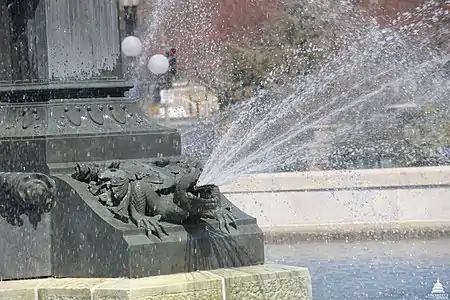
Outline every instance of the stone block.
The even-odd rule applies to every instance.
[[[132,222],[124,223],[116,218],[84,187],[69,176],[59,175],[54,177],[57,183],[60,198],[52,212],[53,231],[52,260],[53,264],[52,275],[56,277],[97,277],[110,278],[123,277],[134,278],[224,268],[228,268],[262,264],[264,260],[263,235],[254,218],[233,207],[231,203],[225,204],[232,207],[237,219],[237,230],[232,229],[230,234],[218,230],[218,222],[214,220],[206,221],[202,224],[184,225],[165,224],[169,235],[160,240],[153,236],[147,237],[143,229],[138,229]]]
[[[222,300],[221,282],[218,277],[206,272],[193,272],[191,273],[184,273],[144,278],[136,279],[120,279],[116,281],[103,284],[94,291],[94,300],[123,300],[121,299],[137,300]]]
[[[223,279],[225,290],[226,300],[276,300],[312,300],[312,288],[310,275],[308,269],[281,265],[261,265],[238,268],[213,270],[209,271]]]
[[[63,279],[50,279],[42,283],[38,288],[38,297],[33,300],[91,300],[94,289],[102,284],[107,282],[112,279],[88,278],[65,278]]]
[[[0,300],[34,300],[36,295],[37,288],[49,279],[30,279],[28,280],[0,281]]]

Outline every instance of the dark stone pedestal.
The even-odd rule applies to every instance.
[[[26,222],[21,226],[12,226],[0,219],[0,249],[2,256],[0,267],[0,278],[9,279],[55,276],[60,277],[135,277],[260,264],[264,262],[263,234],[256,224],[256,220],[229,204],[237,218],[237,229],[231,228],[230,234],[219,230],[217,221],[206,221],[200,224],[182,225],[165,224],[169,235],[160,240],[153,236],[149,237],[132,223],[124,223],[119,220],[90,193],[84,185],[69,176],[76,163],[118,160],[131,162],[163,157],[178,157],[181,153],[180,135],[176,130],[163,127],[149,120],[135,101],[119,97],[125,88],[117,88],[115,82],[110,88],[106,83],[101,87],[77,87],[65,86],[62,91],[54,89],[47,96],[47,102],[12,103],[0,104],[0,172],[40,172],[55,177],[57,191],[54,209],[41,220],[36,229]],[[54,99],[62,93],[82,97],[74,99]],[[30,99],[37,97],[31,90],[19,92]]]
[[[93,86],[86,85],[69,84],[50,87],[48,85],[21,87],[15,86],[0,88],[0,99],[9,99],[9,103],[0,103],[0,172],[40,172],[49,175],[52,171],[70,168],[71,173],[75,162],[109,159],[137,159],[164,156],[175,156],[180,154],[180,137],[176,130],[165,128],[149,120],[141,110],[136,101],[119,97],[130,87],[121,82],[104,82]],[[24,215],[22,227],[8,224],[0,215],[0,250],[2,254],[0,265],[0,279],[44,277],[52,275],[51,271],[52,265],[50,257],[52,222],[54,228],[59,226],[52,218],[67,218],[67,212],[62,211],[44,216],[35,230]],[[62,205],[67,199],[58,194],[55,201]],[[68,94],[78,99],[56,99]],[[20,103],[22,97],[32,102]],[[0,209],[4,199],[0,195]],[[78,214],[79,221],[85,218]]]
[[[153,236],[149,237],[133,223],[124,223],[113,216],[86,188],[93,180],[81,179],[84,185],[69,176],[75,164],[99,161],[138,161],[164,157],[178,157],[181,153],[181,139],[176,130],[163,127],[148,119],[135,100],[124,98],[125,94],[132,86],[124,81],[124,68],[120,45],[125,27],[130,34],[133,30],[126,13],[124,19],[118,2],[104,0],[36,1],[4,1],[0,6],[6,31],[1,32],[0,54],[2,58],[0,92],[0,251],[0,279],[18,279],[53,276],[64,277],[135,277],[228,267],[243,266],[264,263],[263,236],[254,219],[229,204],[237,218],[237,228],[228,233],[218,230],[216,221],[187,225],[166,225],[169,235],[160,240]],[[132,188],[126,189],[125,196],[110,190],[99,195],[111,194],[109,205],[132,213],[137,224],[149,227],[148,223],[158,205],[170,208],[164,211],[166,220],[175,222],[200,217],[213,217],[234,224],[230,213],[221,203],[217,187],[195,187],[193,183],[189,188],[175,180],[162,191],[150,188],[150,182],[136,184],[142,174],[133,173],[134,178],[125,177]],[[121,205],[120,197],[134,200],[134,205]],[[157,200],[168,200],[172,194],[175,201],[162,203]],[[100,182],[108,187],[117,187],[111,182]],[[49,179],[50,174],[54,176],[56,183]],[[93,5],[97,6],[95,11],[88,10]],[[181,217],[176,220],[167,215]],[[196,166],[189,170],[201,170]],[[180,173],[171,172],[175,177]],[[150,201],[156,199],[157,205]]]
[[[126,224],[118,220],[81,185],[69,176],[60,175],[55,177],[60,194],[60,199],[53,211],[53,245],[52,252],[53,268],[52,275],[59,277],[141,277],[199,270],[208,270],[227,267],[235,267],[260,264],[264,263],[263,234],[256,224],[256,220],[233,206],[232,208],[237,217],[237,230],[232,228],[230,234],[220,231],[217,227],[217,221],[211,221],[196,225],[179,225],[165,224],[169,235],[159,239],[153,236],[148,237],[142,229],[137,229],[133,223]]]

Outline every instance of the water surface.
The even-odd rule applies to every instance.
[[[321,242],[307,243],[292,245],[266,245],[266,262],[271,263],[277,263],[308,267],[312,277],[314,300],[356,300],[365,299],[388,300],[411,300],[426,299],[438,277],[446,291],[450,291],[450,239],[441,239],[437,240],[380,241],[358,242],[335,242],[329,243]]]

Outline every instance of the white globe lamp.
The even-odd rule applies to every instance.
[[[157,75],[163,74],[166,73],[169,68],[169,62],[166,56],[165,56],[161,54],[156,54],[151,57],[148,63],[148,67],[151,72]]]
[[[140,4],[140,0],[120,0],[120,4],[124,7],[137,6]]]
[[[125,38],[124,39],[121,45],[123,54],[126,56],[131,57],[135,57],[139,55],[142,51],[142,44],[139,38],[138,38],[134,36],[129,36]]]

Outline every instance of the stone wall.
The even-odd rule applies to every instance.
[[[321,230],[325,228],[346,228],[365,225],[370,227],[383,225],[402,224],[417,224],[435,226],[450,223],[450,166],[436,167],[358,170],[342,171],[323,171],[290,173],[258,174],[244,177],[220,189],[242,210],[258,219],[259,225],[263,228],[275,227],[284,228],[295,227],[310,231]]]

